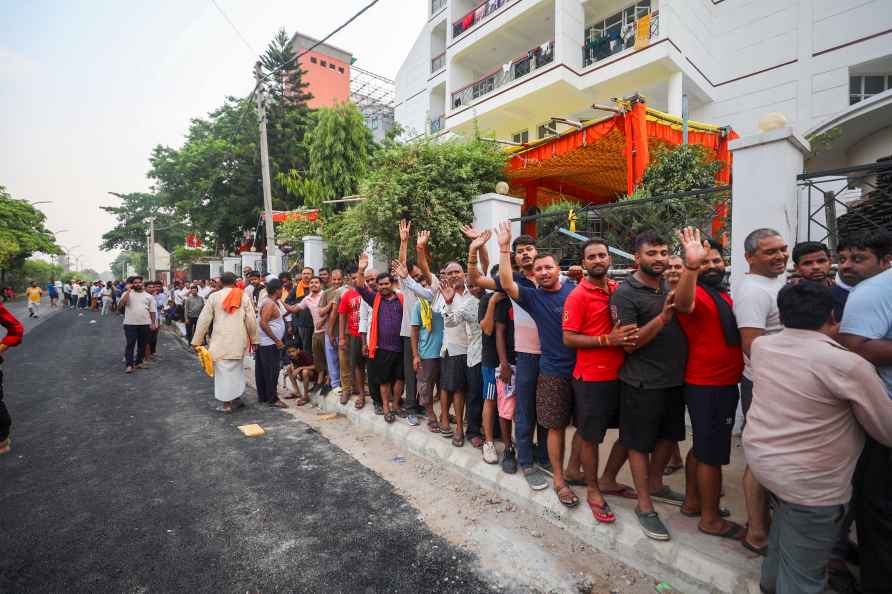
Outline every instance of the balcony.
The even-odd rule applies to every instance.
[[[453,39],[474,28],[500,9],[503,5],[507,4],[509,0],[486,0],[476,7],[467,13],[460,19],[453,23]]]
[[[585,42],[582,48],[583,56],[583,68],[630,49],[645,47],[659,35],[659,12],[651,9],[651,0],[642,0],[628,6],[614,15],[594,23],[585,29]]]
[[[435,134],[443,130],[445,125],[445,117],[442,113],[440,116],[436,118],[431,120],[430,125],[430,134]]]
[[[491,93],[497,89],[513,81],[521,78],[554,61],[554,39],[530,50],[525,54],[503,65],[496,70],[452,93],[450,108],[455,109],[468,105],[477,99]]]
[[[431,13],[430,11],[431,16],[435,15],[442,10],[446,6],[447,0],[431,0]]]
[[[432,74],[437,72],[445,67],[446,53],[442,52],[431,59],[431,72]]]

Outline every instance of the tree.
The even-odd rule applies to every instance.
[[[61,254],[62,250],[56,243],[54,235],[45,226],[45,215],[25,200],[13,198],[4,186],[0,185],[0,274],[4,279],[7,271],[20,268],[31,255],[38,252],[53,255]]]
[[[675,198],[637,205],[636,200],[650,198],[658,198],[665,195],[715,187],[715,177],[724,165],[701,145],[679,145],[674,147],[661,146],[652,153],[652,160],[645,172],[641,184],[631,196],[623,196],[620,200],[622,207],[606,209],[599,213],[606,227],[605,237],[610,244],[631,252],[634,236],[645,230],[653,230],[672,241],[675,237],[675,231],[684,226],[691,225],[709,233],[716,213],[716,204],[728,198],[719,194],[681,198]]]
[[[9,274],[6,279],[6,283],[13,287],[16,291],[23,290],[30,282],[35,281],[41,287],[45,289],[48,282],[61,278],[63,273],[62,267],[36,258],[31,258],[26,260],[18,267]]]
[[[310,160],[309,177],[318,182],[324,195],[331,199],[356,194],[361,180],[367,172],[375,147],[371,131],[366,127],[363,115],[353,103],[345,103],[332,108],[323,108],[316,111],[314,115],[315,123],[306,138]]]
[[[137,251],[146,250],[148,244],[146,235],[149,229],[148,218],[154,215],[156,230],[155,234],[156,242],[164,246],[173,246],[183,242],[187,227],[171,208],[163,204],[162,198],[156,193],[111,193],[122,201],[119,206],[100,206],[101,209],[115,216],[117,225],[103,235],[100,249],[105,250],[119,249]]]
[[[371,238],[385,254],[394,255],[398,248],[397,224],[401,218],[411,219],[415,229],[425,228],[431,230],[431,247],[435,260],[441,262],[466,253],[466,242],[458,227],[473,221],[471,199],[484,192],[491,191],[504,174],[506,154],[494,144],[476,140],[438,143],[429,138],[409,144],[391,144],[383,146],[377,153],[366,178],[361,184],[360,191],[365,200],[336,216],[324,229],[331,253],[330,258],[335,261],[353,260]]]

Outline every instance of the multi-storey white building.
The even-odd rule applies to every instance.
[[[592,104],[611,104],[611,98],[641,93],[654,108],[680,116],[685,94],[691,119],[731,126],[743,136],[756,131],[758,120],[767,112],[781,112],[800,131],[815,130],[865,100],[892,88],[892,0],[484,0],[419,0],[429,3],[430,17],[396,76],[396,119],[406,130],[406,138],[445,130],[465,135],[476,128],[499,139],[530,142],[568,128],[549,124],[552,116],[581,120],[607,115],[592,109]]]

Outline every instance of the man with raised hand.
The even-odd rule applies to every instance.
[[[723,519],[719,504],[722,482],[722,467],[730,462],[731,436],[739,400],[738,383],[742,375],[743,365],[740,335],[733,312],[733,301],[723,286],[725,266],[721,245],[712,240],[701,240],[700,231],[687,227],[679,234],[684,253],[684,266],[675,291],[675,306],[677,319],[688,339],[689,350],[685,373],[685,399],[693,428],[693,447],[688,453],[686,463],[686,495],[682,510],[683,515],[700,517],[698,528],[703,533],[739,541],[745,530],[739,524]]]
[[[625,358],[624,346],[635,344],[638,330],[636,324],[621,325],[613,321],[610,311],[610,298],[618,285],[607,277],[611,259],[606,242],[600,239],[591,239],[582,245],[582,263],[587,275],[570,294],[564,305],[563,326],[563,341],[566,346],[576,350],[576,361],[573,373],[574,411],[577,433],[581,439],[581,461],[587,489],[587,501],[596,520],[602,523],[613,523],[615,517],[604,499],[598,483],[598,450],[608,428],[618,428],[620,407],[618,374]],[[614,445],[605,473],[613,466],[617,472],[627,457],[626,450],[618,440]]]
[[[562,327],[565,301],[574,287],[568,283],[561,283],[559,266],[552,255],[537,255],[533,263],[533,270],[538,284],[537,288],[521,285],[515,282],[511,269],[511,221],[505,221],[499,225],[498,241],[500,249],[499,278],[502,290],[521,307],[527,311],[536,324],[539,341],[542,347],[535,396],[536,415],[539,421],[548,431],[547,450],[553,472],[554,490],[561,504],[569,508],[577,507],[579,500],[563,477],[565,434],[573,415],[573,394],[571,379],[576,357],[574,351],[564,345]]]
[[[668,263],[669,242],[652,231],[644,231],[635,238],[635,260],[639,268],[612,295],[611,304],[615,309],[616,321],[622,325],[635,324],[639,328],[638,337],[633,345],[622,345],[627,354],[620,372],[620,441],[629,451],[629,462],[638,498],[637,517],[645,535],[656,540],[670,540],[670,535],[653,506],[653,500],[676,505],[682,504],[685,497],[662,483],[663,472],[672,454],[675,443],[685,440],[683,378],[687,352],[687,341],[673,314],[672,304],[667,285],[662,277]]]

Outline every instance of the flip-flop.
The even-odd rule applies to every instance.
[[[362,397],[358,397],[354,405],[357,410],[364,408],[365,404],[365,399]]]
[[[440,430],[438,422],[434,420],[427,422],[428,430],[432,433],[440,433]]]
[[[721,538],[733,540],[741,540],[746,531],[746,529],[741,525],[732,521],[726,521],[726,527],[722,532],[716,533],[706,532],[698,527],[699,532],[711,536],[715,536]]]
[[[637,499],[637,495],[636,491],[632,488],[627,486],[623,486],[619,489],[601,490],[602,495],[609,496],[615,496],[628,499]]]
[[[681,514],[687,517],[694,518],[698,518],[702,515],[700,511],[695,512],[691,512],[681,509]],[[731,511],[726,508],[720,508],[719,513],[720,517],[727,518],[731,516]]]
[[[287,404],[281,400],[277,400],[271,404],[270,405],[271,407],[283,409],[281,408],[289,408]]]
[[[663,475],[668,476],[673,474],[677,471],[682,469],[684,466],[680,464],[679,465],[673,464],[669,464],[664,468]]]
[[[452,438],[451,442],[454,447],[463,447],[465,440],[464,435],[456,433]]]
[[[445,438],[450,438],[453,436],[454,432],[453,428],[450,426],[446,426],[445,428],[441,426],[439,430],[441,436]]]
[[[591,510],[596,521],[607,524],[616,522],[616,518],[605,499],[604,506],[600,506],[590,500],[586,500]]]
[[[742,546],[746,549],[757,555],[764,557],[767,557],[768,546],[761,547],[757,547],[751,544],[744,538],[740,540]]]
[[[295,399],[299,398],[299,395],[297,394],[291,394],[287,395],[282,398],[287,400],[290,399]]]
[[[561,487],[554,486],[554,490],[560,503],[568,508],[576,508],[579,504],[580,500],[572,491],[568,485],[564,485]],[[569,493],[569,497],[565,494],[561,493]]]
[[[568,485],[573,486],[574,486],[584,487],[588,485],[584,479],[566,479],[565,477],[565,481]]]

